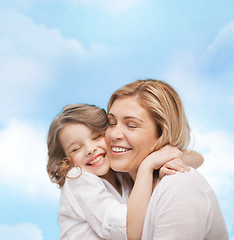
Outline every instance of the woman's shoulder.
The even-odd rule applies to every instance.
[[[192,168],[190,168],[190,170],[191,171],[182,173],[178,172],[176,174],[172,175],[168,175],[164,176],[164,177],[157,186],[156,189],[159,188],[164,189],[164,188],[177,190],[182,191],[198,191],[196,190],[203,191],[208,191],[212,190],[209,184],[203,176],[196,170]]]

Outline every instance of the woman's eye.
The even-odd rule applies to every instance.
[[[137,124],[133,123],[127,123],[127,127],[132,128],[137,128],[138,127]]]
[[[109,119],[108,121],[108,125],[111,126],[116,125],[116,121],[112,119]]]

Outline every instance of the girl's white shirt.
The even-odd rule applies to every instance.
[[[60,240],[94,240],[98,239],[121,240],[127,239],[126,230],[127,205],[126,203],[131,191],[132,185],[130,178],[127,173],[116,173],[118,179],[122,188],[122,197],[119,193],[109,182],[102,178],[83,170],[80,177],[75,179],[66,179],[64,186],[61,188],[60,205],[58,216],[58,221],[60,228]],[[74,168],[69,171],[68,175],[71,177],[77,177],[80,173],[80,168]]]

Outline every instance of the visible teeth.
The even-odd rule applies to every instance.
[[[87,164],[91,165],[95,164],[103,159],[103,157],[105,156],[101,155],[99,156]]]
[[[117,152],[125,152],[131,149],[128,148],[118,147],[112,147],[112,151]]]

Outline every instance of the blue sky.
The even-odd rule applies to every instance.
[[[234,129],[233,125],[234,107],[234,2],[230,0],[219,1],[215,0],[199,0],[191,2],[183,0],[173,1],[163,0],[117,0],[0,0],[0,149],[1,153],[0,200],[1,211],[0,224],[0,239],[7,240],[15,239],[51,240],[58,239],[59,233],[57,222],[57,213],[59,202],[59,190],[49,180],[46,173],[47,150],[46,143],[47,132],[51,121],[64,105],[72,103],[91,103],[106,108],[109,97],[114,90],[125,84],[138,79],[152,78],[164,80],[172,85],[181,96],[194,136],[193,148],[203,154],[205,162],[199,170],[211,184],[217,196],[228,227],[230,239],[234,240],[234,163]]]

